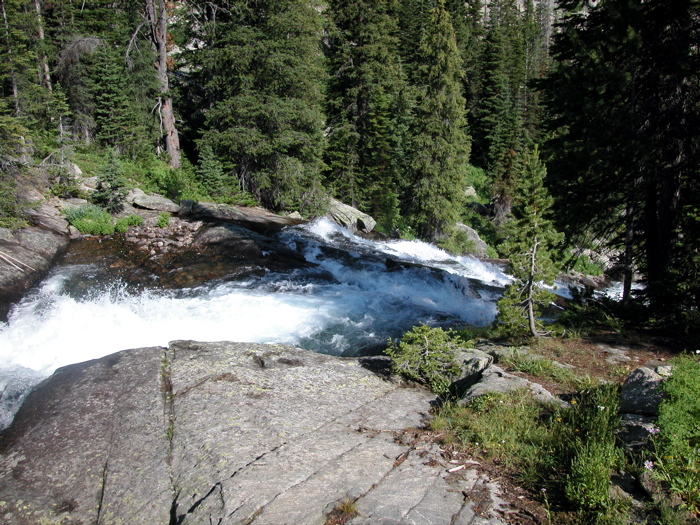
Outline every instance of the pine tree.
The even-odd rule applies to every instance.
[[[552,259],[552,250],[563,240],[563,236],[555,231],[552,221],[548,217],[553,201],[544,186],[546,170],[539,157],[539,152],[536,147],[527,157],[524,170],[519,177],[514,209],[514,217],[506,227],[506,241],[500,248],[501,252],[509,258],[509,268],[514,280],[506,289],[504,296],[498,303],[498,320],[504,332],[513,336],[531,335],[538,338],[544,333],[537,320],[540,308],[552,301],[554,295],[542,285],[552,285],[558,270]]]
[[[410,102],[408,87],[398,53],[396,0],[382,0],[378,2],[330,2],[330,15],[334,25],[329,42],[329,63],[331,72],[327,105],[329,145],[326,155],[329,170],[327,178],[337,197],[374,215],[379,222],[391,229],[398,217],[398,203],[404,182],[402,178],[407,116]]]
[[[307,214],[315,213],[323,204],[324,194],[321,184],[322,156],[324,145],[322,104],[325,73],[320,45],[321,15],[312,3],[300,0],[257,0],[252,2],[232,2],[213,19],[207,9],[195,14],[201,17],[191,26],[198,33],[194,35],[205,47],[192,54],[190,66],[194,73],[190,79],[200,103],[200,115],[205,121],[199,147],[210,146],[215,154],[229,167],[241,189],[248,191],[264,206],[274,210],[297,210]]]
[[[652,304],[668,311],[680,305],[676,288],[681,284],[672,276],[684,273],[676,264],[687,259],[683,253],[693,243],[689,242],[696,231],[691,222],[684,226],[684,209],[693,209],[700,162],[698,108],[700,104],[697,48],[700,42],[700,7],[692,1],[668,2],[658,1],[608,0],[589,10],[587,14],[571,14],[554,46],[555,66],[544,85],[551,114],[550,128],[557,133],[549,144],[552,188],[561,204],[558,215],[571,239],[592,237],[605,241],[609,248],[623,248],[628,271],[634,262],[648,279],[647,293]]]
[[[465,185],[470,145],[470,139],[466,130],[465,101],[462,95],[462,79],[461,61],[449,15],[444,6],[444,2],[440,1],[431,13],[419,50],[421,62],[419,70],[420,86],[420,96],[413,119],[414,131],[411,150],[412,156],[411,167],[414,183],[412,208],[417,231],[421,237],[433,241],[449,233],[459,218]]]
[[[106,162],[97,178],[98,181],[97,190],[92,196],[93,202],[111,213],[119,213],[123,208],[123,203],[127,193],[126,186],[126,182],[121,174],[121,163],[115,148],[109,148]]]

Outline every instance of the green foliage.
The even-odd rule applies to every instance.
[[[125,179],[121,174],[121,164],[115,150],[109,149],[106,162],[97,177],[97,190],[92,196],[92,201],[112,213],[117,213],[123,209],[123,203],[126,197],[127,192]]]
[[[618,385],[601,385],[583,391],[573,397],[570,408],[552,410],[533,399],[529,392],[492,393],[476,398],[463,407],[449,402],[440,409],[431,424],[432,429],[450,433],[475,456],[486,456],[517,472],[520,482],[531,488],[541,487],[549,502],[556,503],[549,508],[552,516],[557,508],[573,508],[579,512],[580,523],[616,523],[625,510],[609,498],[610,472],[623,463],[623,455],[615,445],[615,433],[618,423]],[[562,498],[566,498],[568,505],[563,505]]]
[[[253,10],[244,1],[234,2],[218,12],[215,24],[206,18],[206,10],[191,15],[200,18],[190,22],[192,37],[203,44],[203,49],[190,54],[192,75],[183,90],[192,89],[191,100],[202,102],[189,118],[204,120],[198,145],[203,153],[208,145],[224,166],[224,170],[235,175],[227,184],[237,185],[254,196],[260,204],[274,210],[298,210],[304,215],[314,215],[323,204],[325,196],[321,186],[322,154],[325,143],[323,131],[323,84],[325,77],[322,54],[319,46],[322,27],[320,13],[312,3],[300,0],[260,1]]]
[[[104,210],[94,205],[82,205],[77,207],[68,209],[64,212],[67,221],[83,234],[96,235],[111,235],[115,230],[112,216]]]
[[[697,356],[684,355],[674,359],[672,363],[673,369],[671,377],[661,384],[665,397],[659,408],[658,426],[660,431],[655,441],[655,465],[654,472],[657,477],[667,482],[671,493],[681,498],[686,509],[696,514],[700,512],[700,365]]]
[[[156,224],[157,227],[162,228],[166,228],[169,226],[170,218],[170,214],[166,212],[164,212],[159,214]]]
[[[130,214],[132,215],[118,219],[115,225],[115,231],[119,233],[125,233],[130,226],[139,226],[143,224],[144,219],[140,216],[135,214]]]
[[[564,263],[564,266],[569,267],[574,271],[584,275],[599,276],[603,274],[602,266],[592,261],[587,255],[583,254]]]
[[[520,177],[514,212],[515,216],[507,225],[507,237],[500,250],[510,260],[510,271],[515,281],[507,287],[504,296],[498,303],[498,321],[503,331],[511,337],[522,337],[528,334],[536,338],[543,334],[536,318],[540,308],[553,300],[553,293],[543,287],[543,284],[552,285],[558,269],[553,260],[552,250],[563,238],[561,234],[557,233],[548,217],[552,200],[543,184],[546,169],[540,160],[536,147],[528,158],[524,171]]]
[[[329,32],[329,65],[331,73],[327,98],[328,130],[329,146],[326,151],[327,180],[338,198],[371,214],[388,232],[397,226],[402,193],[404,189],[405,147],[411,95],[398,50],[398,25],[394,10],[397,3],[390,0],[371,1],[364,0],[357,2],[331,1],[330,16],[333,24]]]
[[[461,345],[452,335],[452,331],[445,331],[440,328],[431,328],[426,325],[418,325],[404,335],[398,343],[390,341],[386,353],[391,359],[395,373],[428,386],[436,394],[443,395],[447,394],[459,368],[455,360],[457,350]]]
[[[470,138],[466,130],[465,101],[461,91],[462,65],[450,16],[441,0],[431,11],[419,48],[419,64],[417,74],[419,86],[419,97],[413,120],[413,130],[410,150],[412,155],[410,168],[414,185],[413,214],[417,231],[421,237],[433,242],[454,226],[459,217],[464,199],[465,184],[470,147]]]

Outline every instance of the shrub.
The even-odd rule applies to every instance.
[[[434,392],[439,395],[447,394],[454,377],[460,371],[455,359],[456,350],[462,345],[453,337],[451,331],[445,331],[440,328],[431,328],[426,325],[422,324],[407,332],[397,344],[390,340],[386,353],[392,360],[394,371],[407,378],[426,385]]]
[[[115,230],[120,233],[126,232],[130,226],[140,226],[143,222],[143,217],[135,214],[134,214],[118,219],[115,226]]]
[[[670,378],[661,385],[666,396],[660,405],[658,422],[659,432],[655,442],[656,446],[654,469],[656,477],[666,481],[672,494],[680,497],[689,511],[696,513],[700,512],[700,364],[695,358],[686,355],[676,358],[673,362],[673,372]]]
[[[82,234],[97,235],[109,235],[115,232],[115,228],[112,217],[109,213],[94,205],[83,205],[67,210],[65,213],[66,218],[70,224],[79,230]]]
[[[167,228],[169,224],[170,218],[170,214],[166,213],[168,212],[164,212],[159,214],[156,226],[160,228]]]

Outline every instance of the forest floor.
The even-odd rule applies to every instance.
[[[543,356],[570,367],[580,376],[589,376],[603,382],[623,382],[633,370],[643,366],[652,368],[666,364],[684,348],[668,339],[638,332],[622,335],[611,333],[601,333],[594,336],[578,339],[545,338],[530,346],[530,354]],[[521,525],[552,524],[542,493],[526,488],[518,481],[520,473],[505,468],[502,463],[491,458],[486,454],[467,453],[464,448],[454,444],[444,444],[445,455],[454,462],[470,464],[487,474],[491,480],[500,484],[502,497],[512,506],[512,514],[503,517],[508,523]],[[560,383],[547,378],[506,369],[510,372],[542,385],[552,393],[565,399],[576,392],[570,384]],[[441,441],[443,432],[429,431],[421,439]],[[636,497],[645,498],[637,486],[629,486],[624,488]]]

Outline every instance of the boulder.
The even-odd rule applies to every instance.
[[[458,377],[451,385],[451,390],[458,395],[462,394],[480,379],[482,372],[492,364],[494,360],[492,356],[480,350],[474,349],[461,349],[456,352],[455,360],[459,364],[460,370]]]
[[[495,513],[508,511],[498,496],[498,487],[471,468],[456,469],[445,461],[439,447],[395,439],[405,429],[423,426],[435,397],[423,389],[405,388],[374,373],[372,359],[343,359],[280,345],[176,341],[167,346],[136,349],[60,369],[30,394],[10,429],[0,437],[0,494],[2,523],[62,524],[75,523],[146,524],[158,523],[199,524],[203,523],[269,525],[284,523],[322,525],[338,503],[351,499],[359,514],[352,523],[430,523],[437,525],[473,523],[479,502],[479,523],[502,524]]]
[[[473,245],[473,249],[469,252],[479,257],[485,257],[488,249],[488,245],[482,240],[477,232],[472,228],[466,225],[461,223],[457,223],[456,228],[457,230],[466,234],[467,238]]]
[[[353,233],[359,232],[368,233],[372,231],[377,222],[370,216],[362,212],[351,206],[345,204],[335,199],[331,199],[328,210],[327,217],[337,224],[346,228]]]
[[[300,224],[304,221],[291,217],[285,217],[258,207],[248,207],[183,200],[181,205],[179,214],[184,217],[201,220],[209,220],[235,223],[260,233],[268,233],[289,226]]]
[[[3,234],[0,240],[0,317],[6,315],[12,303],[18,300],[25,291],[41,279],[46,273],[57,256],[64,251],[68,243],[68,236],[41,227],[28,227],[11,232],[3,229]]]
[[[663,397],[660,387],[663,377],[650,368],[640,367],[632,372],[626,379],[621,388],[619,409],[622,414],[634,414],[654,416],[658,415],[658,409]]]
[[[126,202],[131,204],[135,207],[154,211],[172,213],[178,213],[180,210],[180,206],[176,204],[171,200],[159,195],[149,195],[137,188],[130,191],[126,198]]]
[[[529,390],[533,397],[539,401],[547,404],[551,404],[566,408],[570,406],[568,403],[553,395],[542,386],[526,379],[506,372],[501,368],[494,365],[483,371],[480,381],[467,390],[459,402],[460,405],[464,405],[477,398],[488,393],[506,393],[521,390]]]
[[[646,416],[635,414],[622,414],[620,420],[620,427],[617,434],[626,447],[632,450],[639,449],[647,445],[651,436],[658,431],[656,424],[656,417],[652,416]]]

